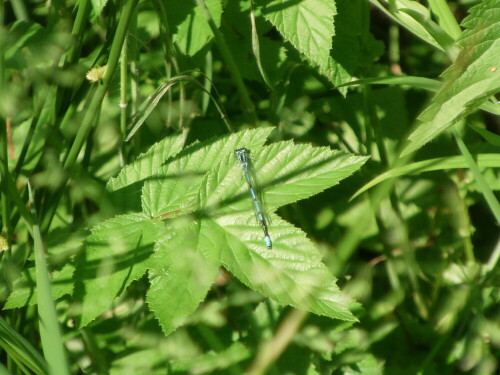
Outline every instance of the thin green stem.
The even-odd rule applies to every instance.
[[[7,242],[10,247],[12,233],[11,218],[11,213],[8,190],[8,180],[11,176],[8,167],[8,154],[7,150],[8,146],[6,129],[8,120],[4,121],[0,121],[0,180],[2,212],[2,231],[6,231],[6,236]]]
[[[111,83],[112,78],[117,68],[123,44],[125,40],[129,21],[134,8],[138,0],[125,0],[111,47],[105,77],[90,100],[90,101],[75,139],[64,162],[64,167],[66,171],[71,170],[74,166],[78,156],[93,125],[96,119],[105,96]],[[44,216],[41,228],[43,232],[47,231],[54,216],[58,204],[61,197],[61,190],[50,201],[47,211]]]
[[[92,98],[74,142],[68,154],[64,163],[65,169],[70,170],[74,165],[78,155],[82,148],[86,138],[91,129],[95,119],[95,115],[98,111],[107,92],[114,74],[117,68],[123,44],[125,40],[129,20],[133,10],[138,0],[125,0],[125,1],[116,32],[111,46],[106,73],[102,83],[97,89],[95,94]]]
[[[127,37],[122,48],[120,63],[120,104],[119,102],[120,110],[120,126],[121,140],[125,139],[127,127],[127,115],[128,93],[128,58]],[[120,164],[122,168],[126,163],[124,142],[122,142],[120,148]]]
[[[72,44],[67,54],[65,63],[70,64],[75,63],[80,55],[81,48],[83,40],[83,35],[85,31],[85,26],[88,21],[91,8],[91,0],[78,0],[78,9],[73,26],[72,32],[71,33],[75,40]]]
[[[8,167],[8,151],[7,128],[9,120],[8,118],[4,118],[5,114],[0,112],[0,140],[0,187],[2,211],[2,226],[1,231],[5,230],[8,244],[11,242],[11,235],[10,204],[7,198],[8,194],[7,179],[10,175]],[[2,1],[0,5],[0,94],[5,94],[6,89],[5,80],[4,57],[4,36],[6,35],[6,31],[4,28],[4,5]]]
[[[454,126],[452,132],[454,136],[456,142],[471,171],[474,178],[489,207],[496,219],[498,224],[500,222],[500,205],[498,201],[492,191],[474,159],[470,153],[458,132]]]
[[[212,87],[213,73],[213,63],[212,52],[208,51],[205,57],[204,85],[205,90],[202,95],[202,102],[201,111],[203,115],[207,115],[206,114],[210,100],[210,95]]]
[[[400,63],[400,46],[399,41],[400,31],[399,33],[400,27],[396,24],[391,24],[389,27],[389,34],[388,53],[390,64],[390,69],[393,74],[398,75],[402,74]]]
[[[248,91],[245,85],[238,67],[231,52],[228,47],[221,32],[218,29],[208,9],[204,0],[195,0],[202,10],[211,29],[214,35],[215,42],[221,54],[224,61],[230,72],[238,90],[242,103],[244,112],[251,123],[255,126],[257,126],[259,121],[256,112],[255,107],[251,99]]]

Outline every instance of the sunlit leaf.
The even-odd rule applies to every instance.
[[[273,128],[261,128],[254,130],[241,132],[224,137],[207,141],[203,145],[197,144],[188,147],[158,170],[154,178],[147,181],[143,189],[142,202],[144,211],[154,217],[181,209],[191,209],[201,182],[206,172],[239,147],[260,148]]]
[[[187,316],[193,313],[204,299],[219,270],[219,264],[215,252],[219,250],[213,246],[212,236],[206,237],[209,233],[200,231],[200,224],[195,222],[184,228],[176,227],[174,236],[170,235],[157,242],[155,246],[155,253],[151,260],[151,266],[149,270],[149,277],[151,286],[147,294],[147,301],[150,308],[154,313],[165,333],[169,334],[184,322]]]
[[[151,176],[156,173],[167,159],[177,154],[182,148],[184,144],[184,138],[181,133],[176,135],[167,137],[153,145],[146,153],[139,155],[136,161],[124,167],[116,177],[110,179],[107,184],[107,190],[114,191]]]
[[[498,15],[498,9],[500,5],[497,1],[485,1],[471,9],[471,14],[464,20],[463,24],[467,29],[456,42],[463,48],[453,65],[443,73],[444,82],[440,90],[433,99],[431,105],[421,114],[416,129],[409,135],[409,142],[401,153],[405,155],[415,151],[461,119],[474,111],[491,96],[500,91],[500,70],[498,64],[498,57],[500,53],[500,19]]]
[[[108,309],[116,296],[135,280],[141,277],[147,271],[147,261],[152,253],[154,243],[163,228],[163,224],[141,213],[118,216],[101,223],[92,229],[92,233],[86,240],[84,249],[77,259],[77,265],[75,275],[75,297],[81,304],[81,317],[80,326],[85,326],[100,314]]]
[[[335,2],[327,0],[305,0],[301,1],[287,0],[274,0],[266,2],[262,14],[276,27],[286,40],[290,41],[294,47],[306,56],[311,62],[322,67],[327,66],[330,55],[330,51],[332,44],[332,37],[335,31],[333,21],[333,17],[336,13]]]

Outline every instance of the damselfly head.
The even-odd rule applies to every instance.
[[[248,164],[250,157],[250,150],[249,150],[246,148],[239,148],[234,151],[234,153],[238,161],[242,166]]]
[[[250,154],[250,150],[246,148],[239,148],[234,151],[235,155],[249,154]]]

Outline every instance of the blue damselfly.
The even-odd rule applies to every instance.
[[[268,226],[264,210],[263,209],[263,204],[260,198],[258,188],[257,190],[257,185],[252,173],[252,162],[250,156],[250,150],[244,148],[240,148],[236,150],[235,149],[234,153],[240,165],[243,170],[244,175],[248,185],[250,195],[255,213],[258,221],[263,230],[264,234],[264,241],[268,249],[272,249],[272,242],[268,230]]]

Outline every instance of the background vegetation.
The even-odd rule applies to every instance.
[[[500,0],[267,0],[75,0],[65,1],[13,0],[0,3],[0,172],[2,230],[0,248],[0,374],[496,374],[500,355],[499,260],[500,129],[498,95],[500,88]],[[264,248],[261,229],[255,221],[242,173],[231,151],[239,147],[250,148],[271,219],[272,251]]]

